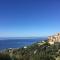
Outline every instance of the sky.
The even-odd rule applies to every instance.
[[[51,35],[55,33],[60,32],[60,0],[0,0],[0,37],[38,37]]]

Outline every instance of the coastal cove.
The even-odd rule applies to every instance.
[[[10,48],[20,48],[26,46],[32,45],[34,43],[39,42],[43,40],[46,40],[48,38],[33,38],[29,39],[31,38],[25,39],[21,38],[23,39],[7,39],[3,40],[5,39],[1,40],[0,41],[0,50]]]

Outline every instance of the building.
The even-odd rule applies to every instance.
[[[48,36],[48,43],[53,44],[56,42],[60,42],[60,33],[57,33],[57,34],[50,36]]]

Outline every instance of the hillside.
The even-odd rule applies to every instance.
[[[6,51],[1,53],[0,54],[0,60],[5,60],[6,59],[7,60],[11,59],[9,60],[59,60],[60,58],[60,43],[56,43],[52,45],[51,45],[46,41],[41,41],[43,42],[39,42],[34,44],[33,45],[22,48],[14,49],[6,49]],[[5,59],[3,59],[3,58],[4,58]]]

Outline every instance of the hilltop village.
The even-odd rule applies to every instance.
[[[60,42],[60,33],[57,33],[57,34],[50,36],[48,36],[48,43],[53,44],[59,42]]]
[[[30,46],[26,46],[21,48],[11,48],[7,49],[3,52],[0,52],[0,60],[60,60],[60,33],[57,33],[57,34],[50,36],[49,35],[47,40],[45,40],[35,43]],[[57,44],[56,45],[56,43],[57,43]]]

